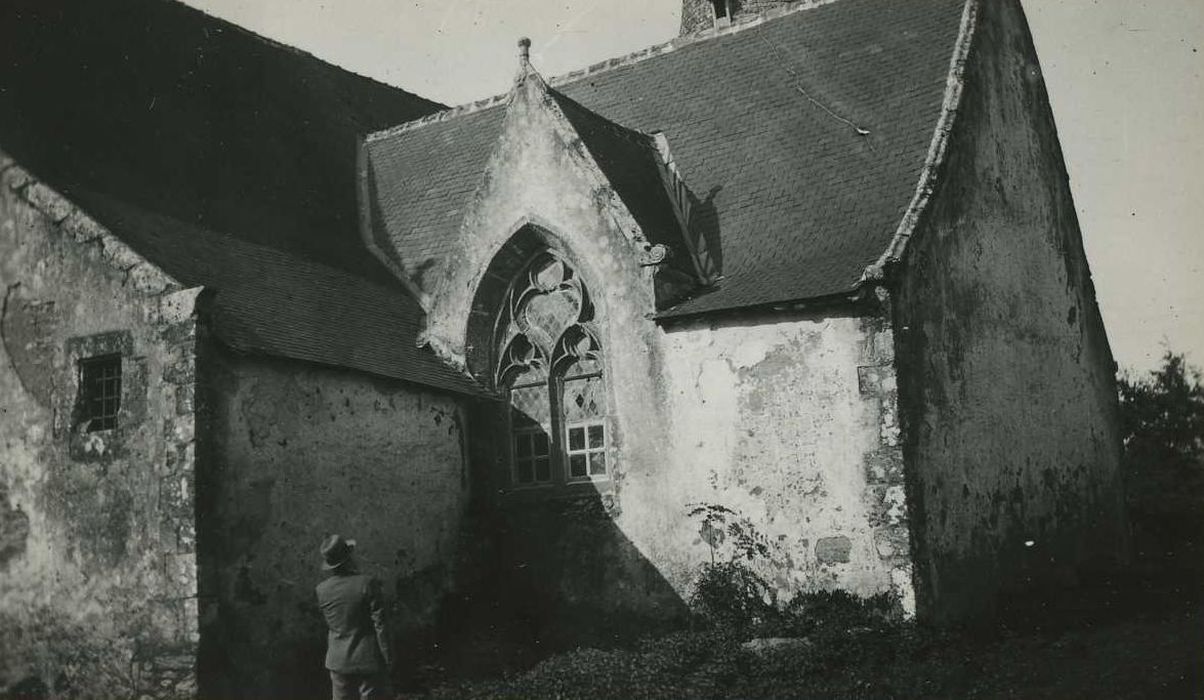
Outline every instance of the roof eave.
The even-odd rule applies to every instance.
[[[860,283],[846,290],[829,294],[765,302],[760,302],[681,312],[671,308],[650,316],[653,320],[663,323],[685,322],[701,318],[712,318],[729,314],[745,316],[751,313],[783,313],[812,312],[862,306],[874,297],[869,294],[870,286]],[[688,302],[684,302],[674,308],[679,308]]]

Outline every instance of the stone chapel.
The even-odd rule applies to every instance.
[[[84,0],[13,0],[0,9],[0,684],[39,683],[53,692],[146,697],[302,697],[321,668],[322,626],[313,598],[320,538],[334,531],[357,538],[363,567],[383,578],[402,645],[436,644],[441,630],[509,627],[551,646],[669,627],[683,620],[700,566],[739,554],[734,531],[756,537],[768,553],[748,560],[779,602],[821,588],[892,596],[901,614],[942,625],[988,616],[1006,595],[1084,578],[1125,559],[1114,364],[1101,320],[1041,68],[1018,0],[683,0],[680,37],[560,77],[543,77],[520,41],[513,84],[499,96],[451,108],[338,68],[170,0],[131,0],[116,7]]]

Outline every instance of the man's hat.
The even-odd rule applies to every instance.
[[[355,540],[344,540],[339,534],[333,534],[326,538],[321,545],[321,553],[324,560],[323,568],[329,570],[335,569],[348,561],[356,544]]]

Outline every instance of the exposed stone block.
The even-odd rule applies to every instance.
[[[850,561],[851,543],[850,538],[843,536],[820,538],[816,543],[816,558],[819,563],[824,564],[846,563]]]
[[[6,483],[0,481],[0,566],[4,566],[10,561],[24,554],[26,550],[26,542],[29,535],[29,518],[20,506],[10,505],[8,495],[8,487]]]
[[[31,174],[20,166],[12,165],[0,174],[0,183],[13,191],[17,191],[26,186],[34,180]]]
[[[859,392],[864,396],[874,396],[878,395],[882,388],[882,374],[884,368],[873,366],[863,366],[858,368],[858,382]]]
[[[176,363],[170,365],[164,368],[163,377],[164,381],[179,385],[195,383],[195,363],[186,358]]]
[[[191,384],[182,384],[177,387],[174,393],[174,401],[177,415],[182,416],[192,414],[195,408],[194,402],[195,392],[195,387]]]
[[[161,299],[160,308],[160,316],[163,323],[178,323],[190,320],[195,312],[196,299],[202,290],[199,286],[169,293]]]
[[[137,265],[145,263],[144,259],[140,256],[130,247],[113,236],[109,235],[103,238],[103,253],[106,260],[117,269],[126,270],[131,270]]]
[[[108,235],[107,229],[79,209],[75,209],[61,224],[59,228],[78,242],[83,243],[102,238]]]
[[[52,189],[40,182],[33,182],[24,189],[24,198],[39,211],[56,223],[63,221],[75,210],[74,206]]]
[[[154,266],[144,262],[136,265],[129,270],[129,281],[137,291],[148,294],[161,294],[172,286],[174,281]]]

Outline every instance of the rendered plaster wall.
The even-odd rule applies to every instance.
[[[643,246],[637,226],[537,77],[528,77],[512,94],[502,131],[479,190],[468,210],[447,269],[434,266],[423,279],[437,281],[428,320],[431,341],[454,357],[474,347],[488,350],[494,316],[502,301],[506,277],[496,298],[480,300],[478,291],[512,260],[522,262],[532,253],[525,245],[533,240],[562,254],[586,285],[596,312],[611,403],[609,443],[617,465],[608,482],[507,493],[509,439],[504,429],[485,419],[475,434],[494,436],[484,452],[481,493],[507,492],[497,500],[494,518],[482,520],[482,535],[497,547],[487,555],[481,580],[515,612],[539,639],[561,633],[571,635],[618,625],[621,619],[637,618],[650,623],[679,616],[683,606],[679,590],[668,583],[659,562],[648,561],[618,518],[627,489],[628,465],[642,469],[664,463],[668,445],[665,388],[659,380],[660,329],[647,316],[655,310],[654,267],[641,265]],[[486,364],[478,376],[489,383],[492,369]]]
[[[912,608],[905,503],[897,444],[891,339],[875,307],[844,316],[761,316],[738,323],[680,325],[667,331],[654,321],[656,268],[641,256],[642,233],[605,182],[584,145],[536,79],[528,78],[511,96],[501,136],[454,245],[456,266],[432,266],[420,282],[432,291],[428,337],[453,360],[467,351],[469,366],[487,383],[492,368],[472,359],[488,342],[506,281],[539,244],[558,250],[581,277],[595,307],[609,397],[609,481],[512,490],[508,481],[508,440],[503,421],[482,420],[474,432],[481,441],[492,436],[480,482],[482,493],[500,493],[492,516],[481,520],[482,537],[496,543],[480,579],[504,598],[501,605],[544,644],[576,636],[600,638],[680,618],[700,568],[713,554],[690,510],[699,505],[719,506],[770,542],[768,554],[755,562],[783,601],[802,590],[842,587],[864,594],[894,591],[905,608]],[[717,557],[731,557],[731,542],[718,545]]]
[[[501,544],[491,585],[506,597],[506,606],[545,645],[605,639],[680,620],[705,563],[741,557],[736,531],[764,544],[767,550],[745,561],[769,583],[778,604],[806,591],[841,589],[865,596],[883,593],[893,596],[905,614],[914,613],[907,502],[899,443],[892,331],[874,307],[828,313],[762,313],[736,320],[692,321],[663,328],[643,319],[627,332],[653,331],[651,354],[664,364],[643,365],[644,374],[613,372],[609,381],[615,409],[611,483],[509,493],[501,498],[501,517],[484,528]],[[495,422],[494,475],[504,469],[504,422]],[[623,347],[609,353],[609,366],[636,362]],[[705,525],[707,512],[718,517]],[[656,412],[654,421],[640,411]]]
[[[1018,1],[980,2],[978,28],[966,67],[965,90],[932,206],[912,240],[896,299],[896,321],[906,458],[915,477],[912,508],[917,517],[917,577],[921,613],[939,620],[959,620],[992,608],[1000,591],[1072,581],[1088,562],[1105,562],[1123,556],[1126,544],[1118,463],[1120,444],[1113,362],[1098,310],[1045,87]]]
[[[673,584],[684,592],[703,562],[729,559],[735,550],[732,533],[716,535],[686,513],[697,505],[718,505],[729,511],[720,525],[738,523],[740,528],[765,539],[770,555],[753,557],[752,563],[774,588],[781,603],[803,591],[838,588],[862,595],[892,592],[907,612],[913,611],[907,519],[895,399],[892,334],[877,315],[757,314],[731,321],[698,321],[669,329],[662,340],[671,450],[667,463],[630,464],[621,525],[657,562],[666,562]]]
[[[4,294],[0,333],[0,692],[95,697],[188,697],[195,694],[195,650],[198,640],[193,495],[195,290],[182,290],[65,200],[0,154],[0,291]],[[85,433],[79,415],[79,359],[120,352],[123,380],[117,428]]]
[[[293,361],[242,356],[212,345],[201,366],[209,386],[209,438],[201,447],[205,457],[200,492],[205,514],[201,521],[202,695],[217,697],[309,697],[328,683],[323,667],[325,627],[316,605],[314,587],[324,578],[318,546],[325,535],[338,533],[358,541],[357,557],[364,572],[378,576],[384,584],[394,636],[403,642],[433,623],[443,596],[452,586],[461,521],[468,493],[463,411],[456,399],[408,384]]]

